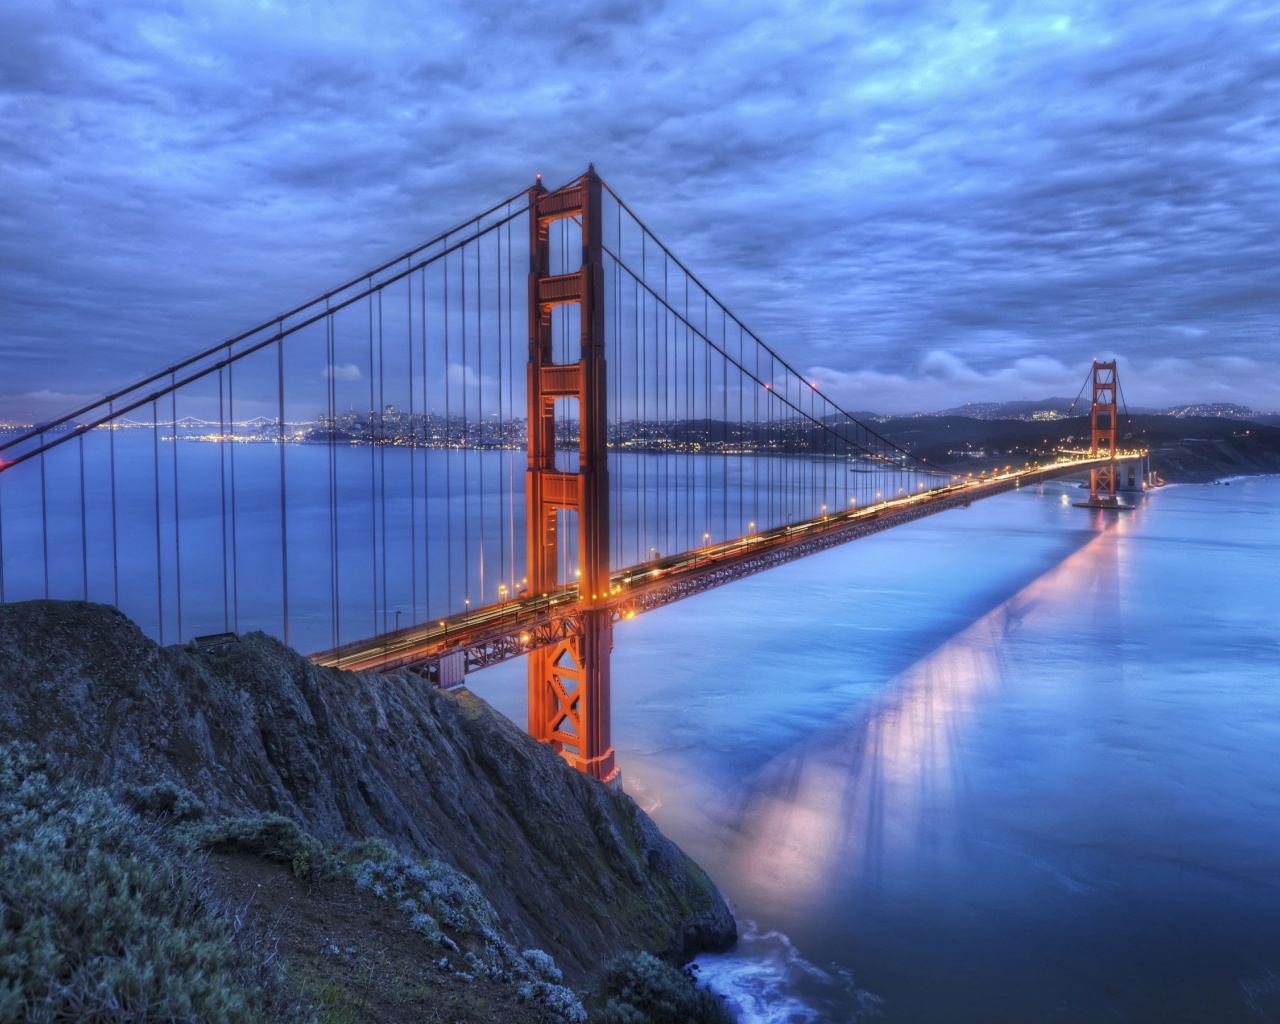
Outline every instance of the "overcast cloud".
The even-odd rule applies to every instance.
[[[7,0],[0,14],[0,406],[0,416],[40,415],[268,317],[518,190],[540,171],[552,183],[577,175],[589,162],[741,318],[851,408],[902,411],[1000,399],[1075,394],[1093,356],[1118,356],[1131,405],[1215,399],[1280,410],[1280,10],[1272,3],[702,4],[643,2],[305,4],[123,0],[109,4]]]

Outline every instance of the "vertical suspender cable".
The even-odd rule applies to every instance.
[[[282,562],[283,639],[286,646],[290,644],[289,587],[289,578],[287,532],[287,498],[284,384],[283,339],[277,340],[278,394],[280,465],[281,550]]]
[[[46,475],[46,462],[44,449],[45,437],[41,432],[40,439],[41,448],[40,457],[42,543],[44,583],[44,596],[47,601],[50,595],[48,547],[47,500]]]
[[[153,423],[153,467],[156,563],[157,583],[157,597],[159,644],[164,647],[163,583],[162,570],[159,465],[157,400],[152,400]]]
[[[171,399],[171,422],[173,450],[173,487],[174,531],[176,602],[178,643],[183,641],[182,609],[182,592],[180,522],[178,449],[175,374],[171,373],[170,395]]]
[[[476,258],[476,325],[477,347],[476,364],[477,384],[477,412],[478,442],[481,446],[478,458],[479,496],[479,603],[482,607],[487,601],[484,572],[486,517],[484,480],[485,476],[484,433],[486,420],[483,393],[484,360],[483,355],[482,278],[482,237],[475,240]]]
[[[511,222],[509,218],[506,225],[508,255],[505,268],[507,279],[507,333],[509,374],[508,379],[508,408],[513,421],[515,404],[514,395],[514,378],[516,370],[514,343],[512,282],[512,272],[513,254],[511,236]],[[508,446],[507,457],[509,481],[508,493],[509,509],[510,551],[510,584],[513,595],[518,592],[515,564],[516,552],[515,523],[515,484],[514,467],[515,455]],[[506,211],[510,219],[510,203]],[[512,442],[508,439],[508,445]]]
[[[413,328],[412,275],[406,272],[407,354],[408,363],[407,380],[409,407],[409,452],[408,456],[410,485],[409,507],[410,517],[410,553],[409,566],[411,582],[411,622],[416,625],[418,620],[417,609],[417,541],[416,508],[416,463],[413,446],[416,442],[413,354],[414,342]],[[406,256],[406,267],[411,262]]]
[[[667,267],[667,254],[665,250],[662,254],[662,377],[662,417],[667,435],[671,434],[671,311],[671,295],[668,288]],[[663,534],[662,549],[668,553],[672,553],[671,532],[671,507],[676,495],[672,493],[671,478],[671,457],[662,459],[662,526]]]
[[[378,429],[379,505],[381,528],[382,610],[382,631],[387,632],[389,611],[388,590],[388,579],[386,497],[386,425],[384,324],[383,305],[383,290],[379,288],[377,295],[378,328],[377,332],[378,350]]]
[[[640,491],[642,502],[642,526],[639,532],[641,561],[648,561],[650,554],[648,542],[650,538],[648,519],[649,494],[648,479],[649,454],[651,447],[649,437],[648,400],[648,292],[639,296],[643,303],[641,321],[641,336],[643,340],[643,352],[638,359],[642,371],[637,378],[642,382],[643,404],[644,441],[640,448],[642,479]],[[647,235],[642,231],[641,278],[647,287]]]
[[[116,424],[113,418],[110,423],[109,438],[109,457],[111,504],[113,595],[113,605],[119,608],[119,576],[116,479],[115,466],[115,434]],[[0,603],[3,603],[2,575],[0,573]],[[109,404],[109,414],[113,412],[114,402]]]
[[[704,412],[708,425],[708,440],[713,440],[711,433],[712,425],[711,375],[712,365],[710,344],[704,343],[703,348],[705,355],[704,378]],[[704,532],[710,534],[712,530],[712,467],[713,463],[712,450],[709,446],[705,459],[706,469],[705,476],[706,492],[705,497]],[[709,294],[704,290],[704,315],[703,334],[706,339],[710,337],[709,314]]]
[[[339,521],[340,517],[336,420],[337,410],[336,381],[337,377],[336,336],[336,323],[334,315],[330,314],[326,319],[326,331],[330,368],[327,393],[330,422],[328,434],[329,499],[330,505],[331,611],[331,629],[333,646],[337,647],[341,642],[340,609],[341,602]]]
[[[505,579],[507,562],[506,547],[507,526],[506,521],[506,504],[503,493],[502,464],[507,454],[505,444],[505,416],[508,411],[504,408],[503,391],[504,380],[503,331],[502,231],[495,232],[496,240],[495,284],[496,288],[495,316],[497,339],[497,412],[498,435],[491,442],[490,449],[498,452],[497,472],[498,476],[498,502],[499,519],[498,523],[499,551],[498,576],[499,580]]]
[[[3,535],[3,508],[2,501],[0,501],[0,604],[5,603],[5,569]],[[0,475],[0,497],[3,493],[3,479]]]
[[[231,350],[228,345],[228,424],[230,436],[229,463],[230,468],[231,516],[231,548],[233,631],[239,633],[238,606],[238,555],[237,532],[237,502],[235,460],[236,447],[235,438],[236,422],[234,412],[234,362],[230,361]]]
[[[80,504],[82,559],[83,599],[87,602],[89,598],[88,574],[87,539],[87,523],[85,489],[84,435],[82,434],[78,437],[79,457]]]
[[[453,597],[453,528],[452,481],[453,429],[450,400],[450,339],[449,308],[448,255],[446,252],[442,262],[443,268],[442,278],[443,294],[444,348],[445,424],[446,529],[444,533],[447,564],[447,613],[452,614],[454,610]]]
[[[469,608],[471,579],[470,564],[470,541],[469,439],[468,401],[466,375],[467,357],[467,302],[466,281],[467,271],[465,249],[459,252],[460,280],[460,304],[461,316],[460,323],[461,337],[460,384],[462,396],[462,457],[463,479],[463,531],[464,535],[463,556],[464,582],[464,602]]]
[[[634,322],[633,341],[634,363],[633,375],[635,404],[633,410],[633,417],[635,424],[635,434],[639,437],[641,429],[641,381],[640,360],[642,329],[641,305],[642,299],[638,279],[634,284]],[[628,561],[644,562],[641,524],[646,493],[641,488],[641,465],[644,458],[643,443],[635,447],[632,461],[633,467],[633,487],[632,492],[638,505],[633,512],[635,527],[636,547],[633,558]],[[642,236],[642,267],[643,265],[643,234]]]
[[[377,517],[377,505],[376,501],[377,479],[375,444],[376,440],[375,425],[376,407],[373,314],[373,296],[371,291],[368,300],[369,381],[369,412],[367,422],[367,427],[370,461],[370,493],[371,557],[373,633],[379,633],[378,602]],[[372,287],[371,276],[368,280],[368,286]]]
[[[430,528],[430,482],[429,467],[431,448],[431,426],[427,387],[428,374],[427,351],[427,270],[424,266],[420,275],[420,323],[421,345],[423,441],[422,453],[423,469],[423,516],[424,530],[423,541],[424,563],[424,618],[429,621],[431,617]]]
[[[737,420],[742,441],[737,448],[737,518],[737,529],[745,533],[746,519],[746,477],[745,472],[746,464],[742,457],[742,452],[746,447],[746,430],[742,429],[746,416],[746,411],[742,403],[742,388],[746,388],[746,377],[741,370],[737,376]],[[758,485],[760,477],[760,389],[753,383],[751,387],[751,401],[754,409],[753,430],[755,454],[753,460],[753,486]],[[742,328],[737,329],[737,366],[747,366],[742,359]],[[756,367],[756,378],[759,378],[759,367]],[[756,362],[759,362],[759,352],[756,352]],[[759,516],[754,520],[759,523]]]
[[[229,574],[227,536],[227,516],[226,457],[224,387],[224,370],[220,368],[218,372],[219,398],[219,422],[218,447],[220,478],[220,499],[222,575],[224,606],[224,633],[230,629]]]
[[[730,432],[729,421],[729,396],[727,346],[727,314],[722,306],[722,339],[719,358],[722,371],[722,417],[725,427],[726,442],[722,452],[722,486],[721,507],[723,523],[723,535],[726,541],[733,535],[729,532],[729,508],[728,487],[730,452],[729,436]],[[738,428],[738,445],[745,443],[739,423]]]

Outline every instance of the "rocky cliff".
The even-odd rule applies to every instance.
[[[334,843],[376,836],[452,865],[475,879],[498,912],[513,940],[553,952],[569,982],[582,983],[612,953],[641,947],[676,959],[732,943],[736,929],[723,899],[702,870],[666,839],[632,800],[573,771],[549,748],[537,743],[471,693],[439,694],[411,674],[346,673],[317,667],[270,637],[251,633],[226,655],[207,655],[186,647],[159,648],[112,608],[84,603],[39,601],[0,606],[0,741],[23,738],[62,758],[86,781],[117,791],[128,785],[172,781],[197,793],[212,812],[238,816],[278,811]]]

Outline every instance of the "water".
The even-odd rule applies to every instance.
[[[626,787],[679,845],[706,867],[733,903],[745,937],[733,953],[700,959],[701,974],[734,999],[748,1021],[1280,1021],[1280,612],[1280,478],[1161,489],[1128,518],[1103,517],[1069,506],[1080,492],[1053,485],[980,503],[818,556],[619,626],[614,655],[614,738]],[[518,665],[474,676],[473,688],[522,721],[523,679]]]
[[[202,633],[264,629],[308,653],[451,615],[517,594],[525,577],[524,452],[375,445],[278,444],[259,440],[220,444],[194,441],[163,426],[94,431],[0,474],[0,600],[82,598],[116,604],[162,644],[184,641]],[[623,451],[610,454],[611,563],[620,568],[802,519],[877,497],[876,486],[910,482],[833,460],[719,455],[677,455]],[[573,582],[577,567],[576,516],[560,512],[560,582]],[[566,472],[576,466],[576,454],[561,452]]]

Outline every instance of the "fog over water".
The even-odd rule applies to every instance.
[[[1117,519],[1070,507],[1078,492],[1062,484],[1000,497],[844,547],[618,626],[613,666],[614,736],[626,788],[715,879],[734,905],[745,937],[733,953],[700,959],[701,974],[734,997],[748,1021],[1252,1021],[1280,1019],[1280,692],[1280,619],[1273,600],[1280,569],[1280,478],[1237,480],[1229,486],[1172,486],[1150,493],[1137,513]],[[472,688],[523,722],[523,666],[516,663],[470,677]]]

